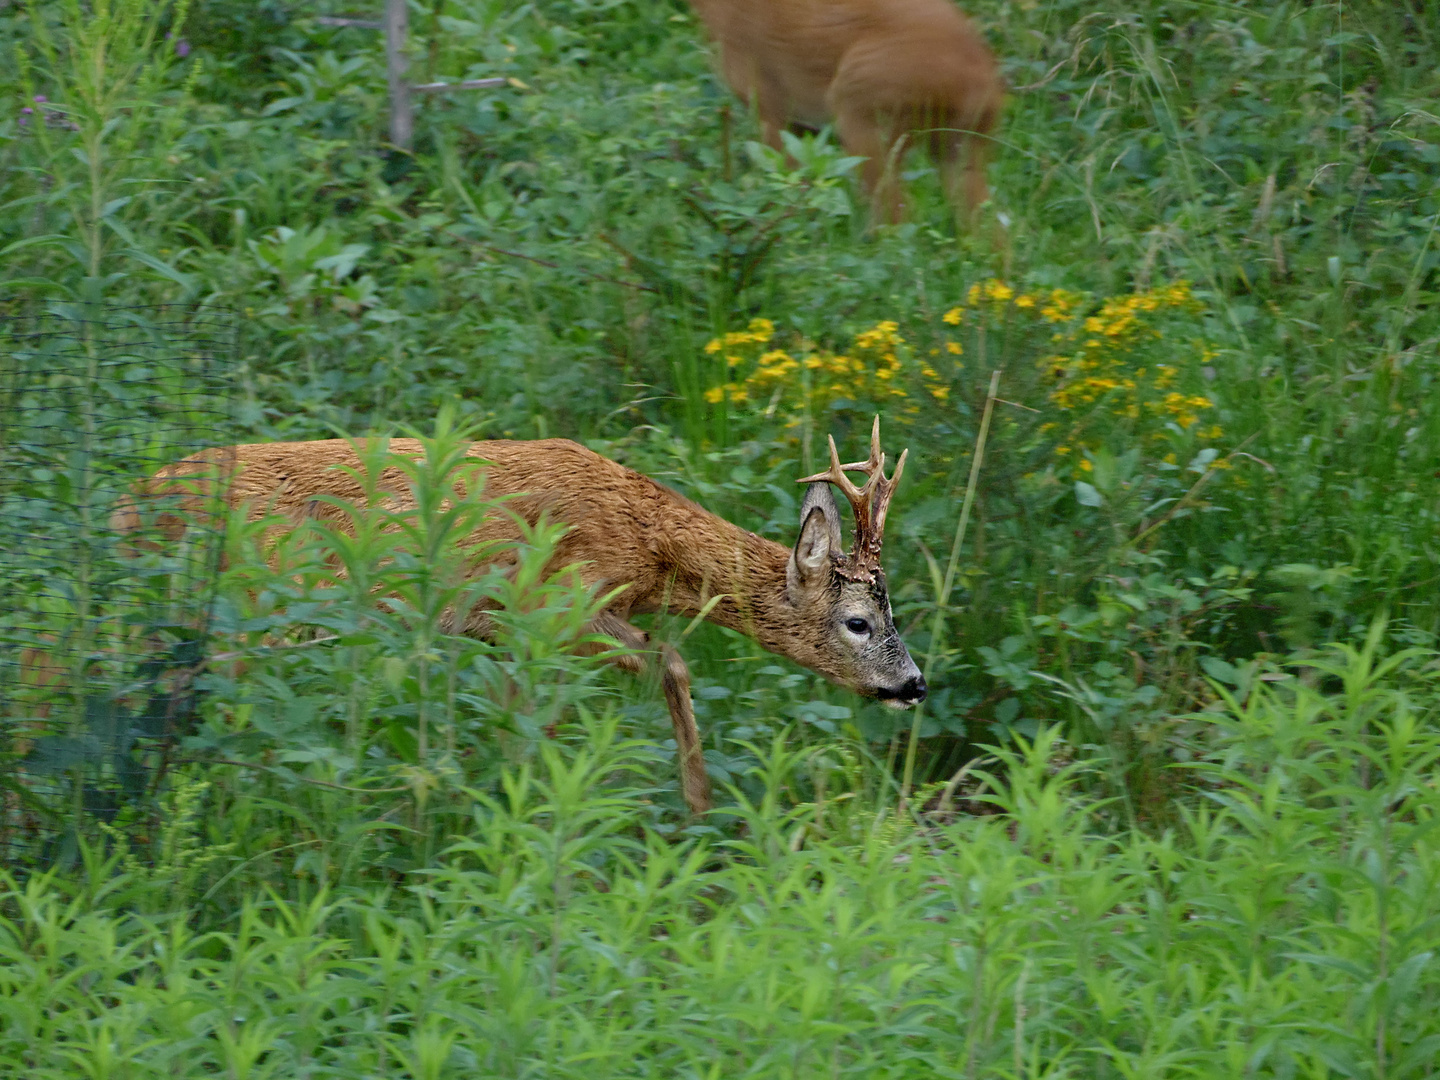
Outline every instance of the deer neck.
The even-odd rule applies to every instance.
[[[702,529],[686,529],[667,545],[666,586],[651,608],[692,617],[699,614],[719,595],[706,615],[707,620],[750,637],[768,651],[783,655],[803,665],[813,666],[817,658],[802,623],[801,614],[787,597],[787,568],[791,549],[737,527],[706,512]]]

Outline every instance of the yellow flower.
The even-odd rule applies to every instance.
[[[962,308],[958,307],[954,307],[945,313],[942,317],[942,321],[950,325],[958,325],[962,321],[964,312]]]
[[[1004,302],[1010,300],[1014,295],[1013,289],[998,279],[992,279],[985,283],[985,292],[988,297],[998,302]]]
[[[1050,322],[1065,322],[1073,318],[1071,310],[1079,300],[1078,296],[1061,289],[1053,289],[1050,294],[1049,303],[1041,309],[1042,318]]]
[[[953,342],[946,342],[946,348],[947,352],[953,355],[963,355],[963,349],[960,344]]]
[[[1087,459],[1081,459],[1078,463],[1080,469],[1085,472],[1089,472],[1093,471],[1093,465],[1091,461]]]
[[[938,401],[943,402],[947,400],[950,392],[949,387],[942,385],[934,385],[929,388],[930,394]]]
[[[720,351],[723,346],[720,338],[716,338],[709,341],[704,347],[704,353],[712,355]]]
[[[762,318],[756,318],[751,320],[747,327],[752,334],[763,334],[762,341],[767,341],[774,336],[774,324],[770,320]]]
[[[1015,306],[1019,308],[1026,309],[1034,307],[1036,303],[1035,298],[1028,294],[1022,294],[1015,299]]]
[[[706,401],[712,404],[720,403],[724,397],[724,387],[717,386],[706,390],[704,396]]]

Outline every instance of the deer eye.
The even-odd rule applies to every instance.
[[[871,629],[869,622],[866,619],[858,617],[854,617],[846,620],[845,625],[849,631],[858,635],[868,634]]]

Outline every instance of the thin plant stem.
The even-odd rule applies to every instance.
[[[970,518],[1001,374],[997,368],[992,373],[965,492],[945,575],[936,599],[935,612],[923,674],[928,684],[931,677],[943,629],[945,613],[958,568],[959,559]],[[897,807],[897,815],[907,807],[912,788],[919,735],[923,720],[923,701],[915,710],[907,746],[901,791]]]

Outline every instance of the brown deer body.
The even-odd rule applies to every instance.
[[[878,212],[894,223],[903,215],[903,198],[897,175],[907,142],[924,145],[938,162],[949,198],[973,211],[988,197],[984,173],[988,145],[986,137],[996,126],[1003,101],[1003,81],[993,54],[979,32],[949,0],[690,0],[720,48],[722,74],[729,85],[758,115],[767,143],[782,150],[780,131],[792,125],[816,129],[831,120],[848,153],[866,158],[861,175]]]
[[[802,529],[794,551],[745,531],[652,480],[566,439],[475,442],[467,453],[486,462],[484,497],[506,498],[505,512],[487,515],[474,542],[519,540],[518,517],[533,525],[543,515],[568,526],[551,559],[553,568],[579,564],[582,581],[604,591],[625,586],[592,626],[635,652],[615,662],[638,673],[647,654],[658,663],[677,743],[684,797],[693,811],[709,808],[709,786],[689,692],[689,672],[672,646],[651,644],[647,634],[628,622],[633,615],[662,612],[694,617],[719,595],[705,617],[843,685],[898,707],[913,705],[925,697],[925,684],[894,628],[878,554],[885,507],[905,456],[890,481],[884,481],[876,418],[871,461],[843,468],[870,472],[865,489],[855,489],[841,471],[831,442],[833,474],[812,478],[802,508]],[[252,519],[276,513],[297,523],[306,519],[346,524],[344,510],[329,500],[362,504],[366,493],[351,469],[363,475],[356,445],[344,439],[309,442],[242,445],[203,452],[160,471],[148,484],[150,491],[166,490],[167,482],[220,469],[230,507],[248,506]],[[856,508],[857,535],[854,555],[841,555],[839,514],[826,481],[839,483]],[[400,470],[391,468],[381,482],[402,510],[407,491]],[[390,452],[412,456],[423,453],[417,439],[391,439]],[[465,630],[484,636],[486,620],[481,612]]]

